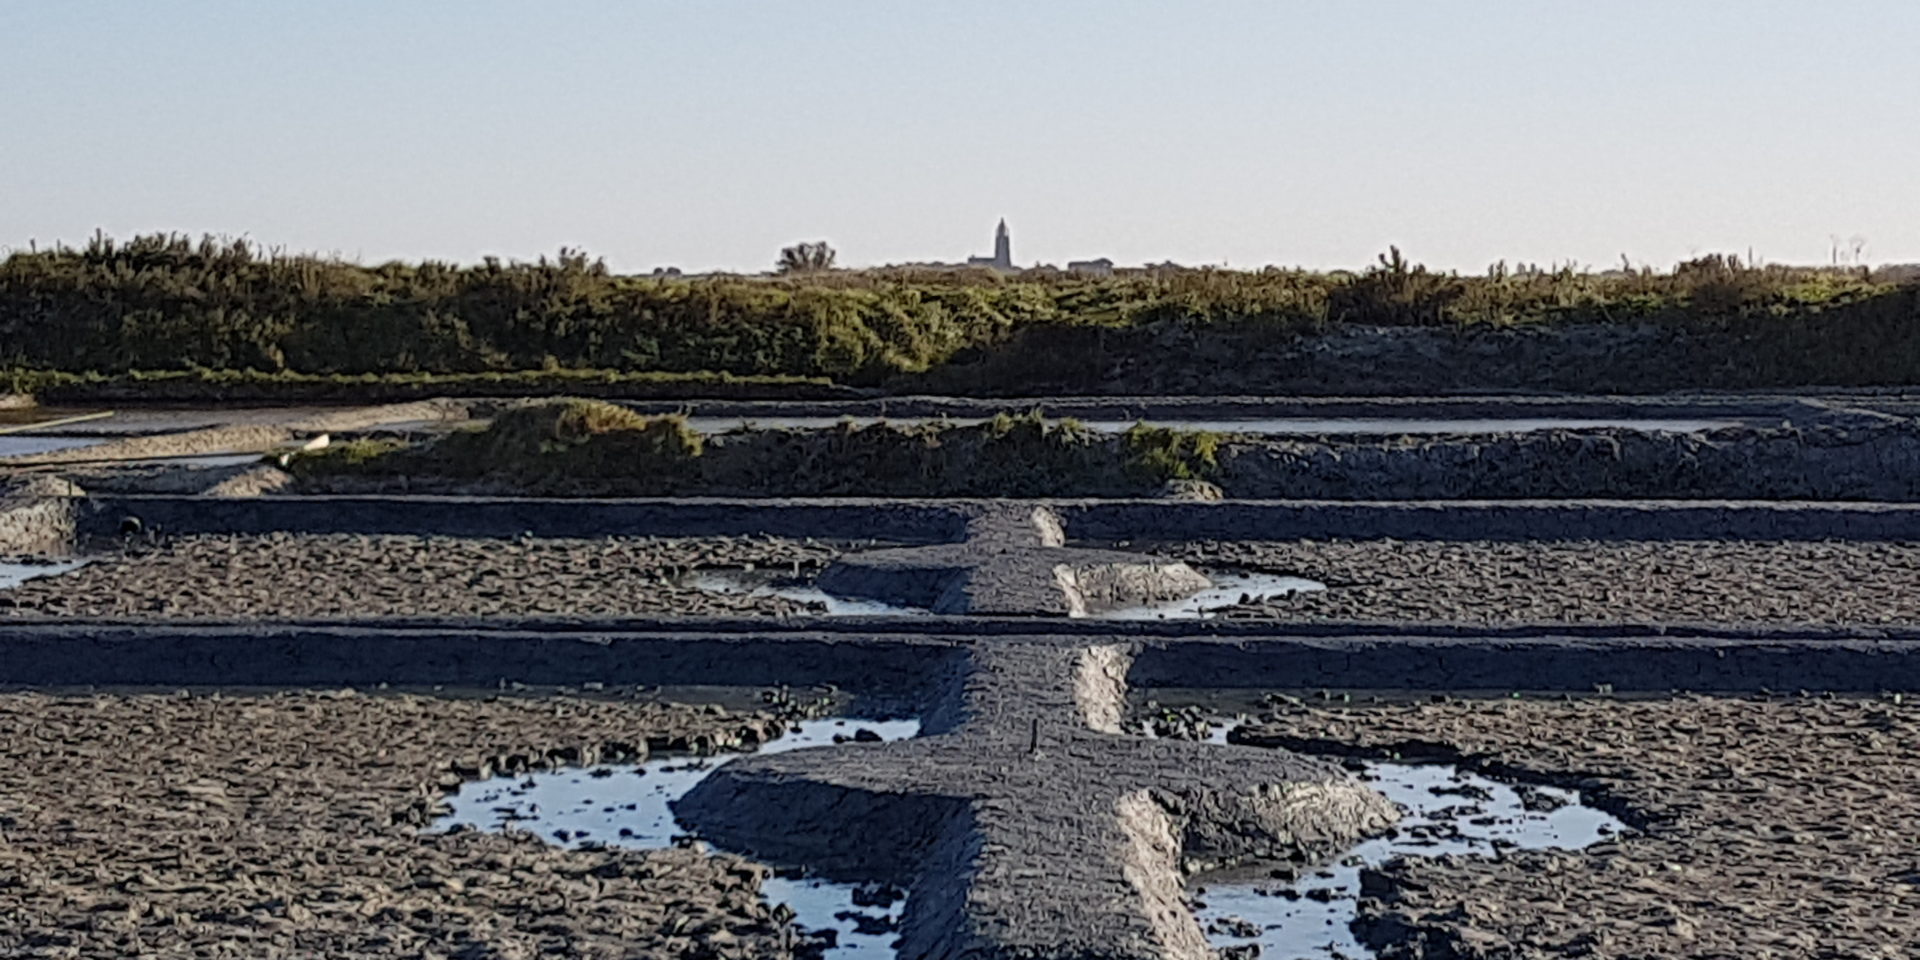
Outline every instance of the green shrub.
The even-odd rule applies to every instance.
[[[1159,483],[1171,481],[1209,480],[1217,474],[1219,466],[1216,454],[1224,435],[1207,431],[1190,431],[1164,427],[1154,427],[1140,422],[1123,434],[1128,470],[1137,476]]]
[[[1811,377],[1798,383],[1920,383],[1920,360],[1911,349],[1884,349],[1912,340],[1914,281],[1859,270],[1757,267],[1730,257],[1706,257],[1664,272],[1628,266],[1607,272],[1499,264],[1474,276],[1427,269],[1393,250],[1365,272],[1151,268],[1096,279],[1037,269],[1005,277],[985,271],[908,269],[802,272],[781,276],[623,277],[576,250],[528,263],[391,263],[369,266],[329,258],[271,253],[247,242],[155,235],[12,253],[0,262],[0,366],[107,378],[64,388],[109,390],[123,378],[156,396],[200,397],[220,382],[199,370],[247,375],[232,391],[258,390],[282,377],[452,378],[445,390],[487,389],[485,378],[592,371],[578,381],[612,391],[645,386],[642,380],[606,386],[599,375],[794,378],[867,386],[913,385],[957,365],[971,371],[949,382],[1007,394],[1039,379],[1096,384],[1116,362],[1176,363],[1184,352],[1216,350],[1190,360],[1197,371],[1248,357],[1247,346],[1280,342],[1338,323],[1471,327],[1556,323],[1651,323],[1724,337],[1724,366]],[[141,379],[133,374],[157,363],[190,380]],[[346,386],[313,381],[306,388],[351,396]],[[407,384],[383,380],[367,388],[400,394]]]
[[[678,416],[645,417],[618,405],[593,400],[569,399],[517,407],[501,414],[484,428],[458,431],[434,443],[426,452],[444,474],[478,476],[496,472],[524,476],[544,475],[590,477],[671,473],[702,454],[705,439]]]
[[[705,439],[678,416],[645,417],[621,406],[593,400],[568,399],[522,406],[506,411],[485,426],[458,430],[421,446],[406,446],[390,441],[357,441],[297,457],[289,467],[299,476],[407,476],[458,479],[496,478],[532,485],[610,478],[671,481],[688,475],[705,448]]]
[[[319,450],[293,453],[288,459],[287,469],[297,477],[345,476],[352,475],[386,475],[392,473],[396,462],[392,455],[409,448],[398,440],[372,439],[356,439],[332,444]]]

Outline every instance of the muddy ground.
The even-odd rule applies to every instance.
[[[0,694],[0,699],[0,934],[0,956],[25,958],[230,957],[504,958],[788,957],[790,932],[757,896],[764,869],[736,858],[683,849],[656,852],[565,850],[529,833],[423,833],[445,789],[517,760],[594,762],[705,742],[760,742],[780,723],[771,716],[651,703],[565,699],[453,699],[413,696],[355,696],[350,691],[249,696],[177,695],[51,696],[27,693]]]
[[[281,534],[264,536],[203,536],[172,539],[153,547],[119,548],[75,572],[0,591],[0,615],[76,616],[273,617],[569,615],[797,613],[806,605],[779,598],[722,595],[679,584],[680,579],[693,568],[754,566],[811,575],[840,552],[825,543],[765,538],[466,539],[387,536]]]
[[[1920,620],[1920,544],[1883,542],[1721,541],[1448,542],[1371,540],[1359,541],[1218,542],[1132,545],[1211,568],[1239,567],[1299,576],[1328,584],[1328,591],[1296,594],[1234,609],[1226,615],[1288,619],[1435,620],[1471,622],[1767,621],[1842,624],[1912,623]]]
[[[1920,955],[1920,856],[1911,840],[1920,816],[1920,765],[1914,764],[1910,745],[1920,738],[1920,708],[1887,701],[1686,698],[1642,701],[1464,701],[1342,708],[1287,704],[1234,736],[1249,743],[1369,755],[1442,756],[1483,772],[1580,789],[1588,802],[1619,815],[1638,831],[1579,851],[1509,851],[1499,859],[1456,857],[1399,861],[1364,876],[1359,931],[1388,960],[1580,958],[1906,958]]]
[[[388,535],[187,536],[127,552],[116,544],[86,568],[0,592],[0,616],[320,617],[425,615],[464,616],[678,614],[699,615],[795,615],[814,612],[809,605],[781,598],[715,594],[683,583],[690,569],[751,566],[809,578],[851,545],[775,538],[468,539]],[[1243,569],[1301,576],[1328,584],[1328,591],[1296,594],[1227,610],[1228,617],[1304,620],[1401,620],[1479,622],[1759,621],[1834,624],[1920,623],[1920,544],[1871,542],[1733,541],[1479,542],[1385,541],[1284,541],[1128,545],[1219,571]]]

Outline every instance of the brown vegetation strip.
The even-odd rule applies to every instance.
[[[1459,702],[1335,709],[1298,704],[1268,716],[1237,738],[1268,744],[1418,753],[1424,744],[1464,756],[1466,765],[1581,789],[1588,800],[1621,814],[1645,830],[1580,851],[1509,850],[1497,859],[1456,857],[1399,861],[1363,879],[1362,933],[1384,941],[1382,960],[1426,958],[1903,958],[1920,955],[1920,863],[1910,839],[1920,817],[1920,773],[1908,746],[1920,737],[1920,708],[1884,701],[1683,698],[1657,701]]]
[[[783,957],[789,933],[757,896],[764,869],[735,858],[694,851],[566,851],[528,834],[422,833],[441,790],[495,757],[591,759],[696,740],[756,742],[774,732],[773,717],[658,704],[564,699],[447,699],[412,696],[354,696],[349,692],[235,696],[90,696],[0,695],[0,862],[0,956],[15,957],[529,957],[559,952],[572,957]]]
[[[1702,541],[1441,542],[1374,540],[1364,541],[1212,542],[1158,546],[1161,553],[1211,568],[1243,567],[1297,575],[1326,583],[1330,589],[1237,608],[1229,615],[1289,619],[1439,620],[1473,622],[1528,621],[1766,621],[1841,624],[1912,623],[1920,618],[1920,544],[1872,542]]]

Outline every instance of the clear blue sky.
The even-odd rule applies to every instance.
[[[1772,261],[1825,262],[1831,236],[1865,236],[1869,261],[1920,261],[1920,10],[1915,0],[1611,0],[1482,0],[860,2],[259,2],[252,0],[5,1],[0,14],[0,245],[168,230],[223,233],[362,259],[532,257],[570,244],[605,256],[616,268],[765,269],[783,244],[823,237],[854,265],[988,253],[994,220],[1008,218],[1021,263],[1107,255],[1117,260],[1357,266],[1395,242],[1416,260],[1474,271],[1494,260],[1669,263],[1698,252],[1754,250]]]

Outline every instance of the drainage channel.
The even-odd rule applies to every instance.
[[[1223,609],[1296,593],[1326,590],[1322,583],[1294,576],[1232,571],[1206,571],[1213,586],[1186,598],[1093,611],[1085,615],[1086,619],[1117,620],[1190,620],[1213,619]],[[826,616],[931,616],[927,608],[893,604],[877,600],[836,596],[816,587],[810,579],[762,570],[720,568],[695,571],[682,582],[687,586],[718,594],[775,597],[820,606]]]
[[[448,799],[450,810],[433,828],[443,830],[458,825],[475,828],[528,830],[568,847],[596,844],[644,849],[665,849],[695,839],[675,819],[670,805],[708,775],[738,755],[704,757],[684,756],[655,759],[639,765],[612,765],[547,772],[468,783]],[[905,902],[904,893],[881,885],[836,883],[803,875],[780,874],[763,883],[763,895],[770,904],[783,904],[793,911],[795,925],[831,943],[823,956],[835,960],[893,960],[893,944]],[[870,721],[844,718],[801,720],[796,729],[761,746],[761,752],[780,752],[813,746],[908,739],[919,733],[919,720]]]

